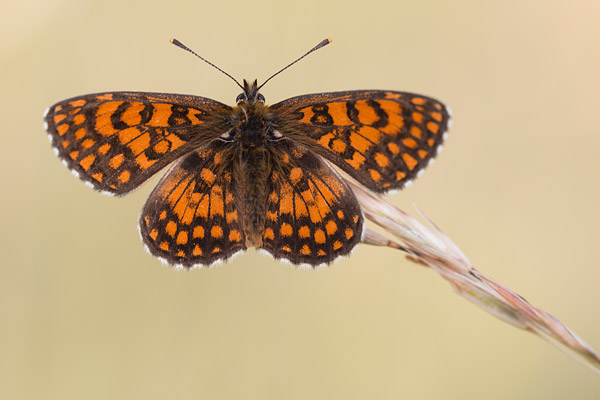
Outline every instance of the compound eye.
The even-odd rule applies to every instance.
[[[245,94],[246,93],[241,93],[237,96],[236,100],[236,104],[237,102],[238,104],[243,101],[247,100],[247,98]]]
[[[265,102],[265,98],[262,94],[258,93],[257,95],[257,99],[258,101],[263,103]]]

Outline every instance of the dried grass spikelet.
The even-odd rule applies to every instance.
[[[459,294],[486,311],[516,327],[533,333],[554,345],[600,375],[600,359],[593,349],[557,319],[529,302],[516,293],[487,277],[475,269],[465,255],[442,231],[417,208],[422,218],[426,221],[425,225],[401,210],[353,183],[349,182],[362,207],[365,217],[381,227],[400,242],[373,231],[366,229],[363,242],[372,245],[385,246],[404,251],[408,254],[407,258],[412,261],[430,267],[446,279]]]

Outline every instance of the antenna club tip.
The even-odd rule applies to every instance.
[[[175,43],[173,42],[177,39],[171,38],[169,40],[170,43]]]
[[[323,40],[313,48],[313,51],[325,46],[332,42],[332,39],[328,38],[327,38]]]

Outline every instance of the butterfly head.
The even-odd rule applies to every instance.
[[[243,88],[244,92],[240,93],[235,100],[238,105],[243,102],[257,102],[264,103],[265,99],[263,95],[259,93],[258,88],[259,90],[258,84],[256,79],[251,83],[245,80],[243,82]]]

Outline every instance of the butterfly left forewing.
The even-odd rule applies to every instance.
[[[450,119],[449,110],[437,100],[424,96],[405,92],[385,91],[348,91],[300,96],[285,100],[270,107],[282,134],[306,145],[335,164],[369,189],[380,192],[401,188],[417,176],[437,154],[445,138]]]
[[[231,107],[203,97],[154,93],[113,92],[80,96],[57,103],[49,108],[44,117],[45,126],[56,153],[73,173],[96,189],[111,194],[124,194],[134,189],[158,171],[182,155],[199,146],[227,129],[224,121]]]

